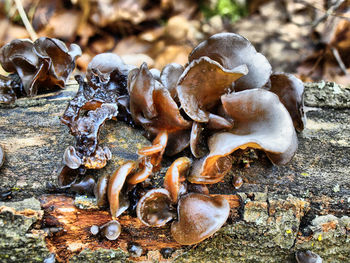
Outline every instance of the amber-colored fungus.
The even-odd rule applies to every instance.
[[[107,194],[110,207],[110,211],[112,216],[112,218],[116,218],[120,215],[122,211],[120,211],[120,194],[127,176],[129,175],[134,168],[134,162],[127,162],[121,166],[114,172],[109,181],[108,186]]]
[[[201,183],[214,183],[219,181],[229,169],[222,169],[227,163],[222,161],[234,151],[238,149],[245,149],[249,147],[263,150],[274,164],[281,165],[285,164],[291,160],[297,148],[297,140],[292,120],[288,112],[276,95],[271,92],[261,89],[254,89],[228,94],[222,96],[222,102],[226,112],[235,120],[235,127],[229,132],[222,132],[214,134],[209,141],[210,154],[195,164],[188,179],[190,182]]]
[[[136,212],[138,217],[142,223],[148,226],[157,227],[161,227],[174,218],[174,214],[171,210],[171,198],[169,192],[165,189],[152,189],[145,194],[139,201],[138,203]]]
[[[235,82],[234,87],[235,91],[238,91],[247,89],[260,88],[264,86],[268,81],[272,70],[271,66],[266,57],[256,51],[253,45],[247,39],[240,35],[233,33],[219,33],[210,37],[205,41],[201,43],[193,50],[189,56],[189,61],[191,62],[200,58],[206,56],[215,61],[227,69],[232,69],[240,65],[245,64],[248,68],[248,74]]]
[[[184,178],[190,166],[191,162],[189,158],[185,157],[181,157],[177,159],[176,159],[168,169],[165,175],[164,182],[164,188],[168,190],[170,194],[172,202],[177,203],[178,198],[180,189],[180,185],[181,177]]]
[[[226,93],[230,88],[232,83],[241,77],[247,74],[248,72],[246,65],[240,65],[232,69],[225,68],[215,61],[207,57],[202,57],[192,61],[180,77],[177,85],[177,93],[182,107],[188,116],[193,120],[199,122],[209,122],[209,114],[207,110],[217,105],[220,100],[220,96]]]

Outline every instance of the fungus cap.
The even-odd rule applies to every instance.
[[[277,165],[282,165],[288,163],[293,156],[297,148],[297,139],[293,123],[288,112],[279,99],[274,93],[261,89],[254,89],[228,94],[222,96],[222,100],[223,106],[228,115],[232,117],[235,121],[235,127],[229,132],[222,132],[214,134],[209,140],[209,147],[210,153],[205,157],[195,163],[188,180],[193,183],[215,183],[221,180],[224,175],[220,178],[217,175],[218,171],[222,170],[223,165],[219,164],[232,153],[238,149],[245,149],[249,147],[263,150],[271,161]],[[227,173],[229,169],[224,172]]]
[[[153,189],[147,192],[139,201],[136,210],[137,216],[142,223],[148,226],[157,227],[161,227],[174,218],[174,214],[171,210],[171,198],[169,192],[165,189],[159,188],[157,189]]]
[[[210,37],[205,41],[201,42],[197,47],[195,47],[189,56],[189,61],[191,62],[201,57],[206,56],[217,62],[225,68],[232,69],[240,65],[245,64],[247,65],[249,72],[247,75],[239,79],[235,83],[235,90],[239,91],[247,89],[260,88],[267,83],[271,74],[272,68],[265,56],[257,52],[251,42],[242,36],[234,33],[219,33]]]
[[[196,193],[190,193],[180,198],[178,205],[178,221],[174,221],[171,226],[171,233],[174,239],[179,243],[183,245],[189,245],[198,243],[212,235],[221,228],[221,227],[226,221],[229,215],[230,209],[229,203],[224,197],[220,196],[210,197],[212,196]]]

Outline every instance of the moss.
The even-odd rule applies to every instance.
[[[92,262],[90,263],[101,262],[115,262],[113,263],[122,262],[126,262],[127,254],[128,253],[126,253],[120,249],[115,250],[113,249],[99,249],[95,250],[85,249],[79,254],[71,258],[69,262],[74,263],[84,262],[85,263]]]

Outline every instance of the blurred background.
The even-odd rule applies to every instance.
[[[69,44],[74,42],[80,45],[84,53],[78,61],[78,69],[84,71],[94,55],[104,52],[114,52],[121,56],[126,63],[140,65],[144,60],[151,67],[160,69],[170,62],[185,64],[189,53],[198,43],[219,32],[233,32],[241,34],[250,40],[259,52],[263,53],[269,60],[274,70],[295,73],[304,81],[326,80],[335,81],[341,84],[350,84],[350,15],[349,10],[350,0],[204,0],[200,1],[184,0],[6,0],[0,0],[0,47],[16,38],[36,38],[42,36],[58,38]]]

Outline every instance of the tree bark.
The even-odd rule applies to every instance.
[[[195,246],[180,246],[171,238],[169,225],[161,228],[145,227],[136,219],[126,214],[120,217],[123,232],[118,240],[110,241],[97,238],[88,233],[92,224],[100,225],[112,219],[108,212],[95,209],[79,209],[83,205],[92,205],[88,198],[52,194],[47,187],[48,182],[55,184],[63,153],[66,147],[74,143],[73,138],[59,119],[77,87],[73,84],[63,91],[32,98],[19,99],[13,106],[0,106],[0,145],[5,149],[6,161],[0,171],[0,185],[2,193],[11,191],[11,198],[0,204],[0,258],[2,262],[18,262],[22,260],[41,262],[53,252],[58,262],[95,262],[100,261],[123,262],[127,259],[136,261],[217,262],[295,262],[294,253],[298,250],[309,249],[319,254],[325,262],[347,262],[350,258],[350,122],[350,90],[331,83],[306,83],[305,100],[308,120],[305,130],[299,134],[299,148],[291,163],[282,167],[273,166],[262,152],[258,152],[258,157],[248,169],[236,164],[224,181],[210,187],[210,194],[222,194],[229,200],[231,208],[229,220],[222,229],[212,237]],[[136,150],[149,143],[142,135],[142,131],[130,127],[120,122],[108,121],[101,134],[103,145],[108,145],[114,157],[105,168],[89,172],[97,177],[105,173],[112,173],[115,168],[124,161],[137,159]],[[138,258],[130,258],[127,247],[132,243],[136,243],[142,247],[144,253]],[[237,192],[232,185],[232,175],[241,175],[245,181],[243,185]],[[162,180],[158,174],[154,180],[160,184]],[[171,159],[165,159],[165,167],[171,163]]]

